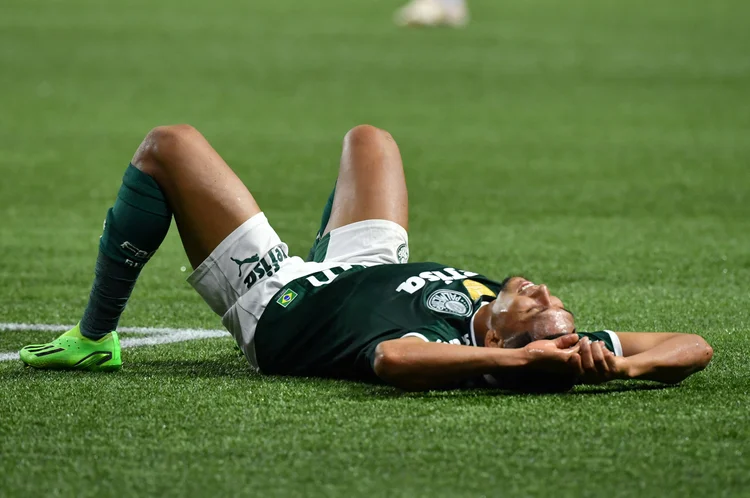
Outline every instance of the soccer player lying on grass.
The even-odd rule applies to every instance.
[[[234,337],[252,367],[268,374],[333,377],[380,382],[415,391],[483,383],[515,388],[556,389],[570,387],[574,382],[596,383],[614,379],[644,379],[674,383],[707,366],[713,349],[699,336],[673,333],[575,333],[574,317],[546,287],[515,276],[500,283],[473,272],[435,263],[408,263],[407,191],[399,149],[389,133],[364,124],[353,129],[345,136],[337,184],[324,211],[320,230],[307,262],[290,254],[245,186],[198,131],[188,125],[157,127],[146,136],[128,167],[114,206],[107,213],[89,302],[78,325],[49,344],[27,346],[20,351],[21,360],[32,367],[51,369],[118,370],[122,365],[116,327],[140,271],[164,240],[174,215],[185,251],[194,269],[188,281],[219,316]]]

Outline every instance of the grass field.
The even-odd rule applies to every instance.
[[[17,361],[0,361],[0,496],[750,496],[750,251],[750,3],[745,1],[607,0],[475,2],[472,23],[467,30],[398,30],[389,22],[396,0],[244,1],[146,0],[2,0],[0,14],[0,323],[74,324],[87,301],[102,220],[140,138],[155,125],[187,121],[200,129],[238,172],[294,253],[306,253],[336,173],[341,138],[348,128],[365,121],[390,130],[400,144],[410,187],[412,260],[436,260],[501,278],[516,271],[547,283],[577,315],[579,329],[698,331],[715,347],[710,368],[672,389],[630,382],[577,390],[567,395],[529,396],[480,391],[405,394],[389,388],[320,380],[259,377],[251,374],[226,337],[126,349],[124,371],[109,375],[29,371]],[[221,324],[185,282],[187,261],[174,231],[144,272],[121,326],[217,329]],[[23,345],[56,336],[38,329],[0,332],[0,360]]]

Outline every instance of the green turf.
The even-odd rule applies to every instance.
[[[85,305],[102,221],[130,157],[145,133],[159,123],[190,122],[202,131],[243,178],[294,253],[306,253],[336,172],[341,137],[350,126],[367,121],[390,130],[401,146],[410,187],[412,260],[436,260],[500,277],[515,271],[546,282],[575,312],[581,329],[674,330],[702,332],[715,348],[714,363],[679,387],[660,390],[629,382],[553,396],[512,396],[474,391],[415,395],[354,383],[254,377],[226,338],[124,350],[125,370],[111,376],[28,371],[15,362],[0,362],[0,496],[750,496],[750,369],[748,365],[750,309],[750,105],[750,5],[747,1],[603,0],[476,2],[467,30],[397,30],[389,20],[397,1],[124,0],[119,2],[3,0],[0,11],[0,322],[75,323]],[[185,283],[187,261],[173,232],[143,274],[121,325],[218,328],[219,322]],[[47,333],[0,332],[0,354],[55,335]]]

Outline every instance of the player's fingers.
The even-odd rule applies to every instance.
[[[594,370],[595,367],[591,349],[591,344],[589,338],[583,338],[580,342],[580,353],[582,365],[583,369],[589,371]]]
[[[610,372],[616,372],[617,370],[617,359],[616,355],[607,349],[605,353],[605,360],[607,363]]]
[[[598,341],[591,344],[592,355],[596,369],[600,374],[607,374],[609,370],[608,365],[605,359],[604,353],[602,350],[607,348],[604,347],[602,342]]]
[[[576,353],[571,355],[568,360],[568,365],[571,369],[574,374],[580,377],[584,375],[584,370],[582,366],[580,354]]]
[[[578,343],[579,339],[578,335],[573,333],[574,334],[567,334],[559,337],[555,339],[555,343],[558,348],[563,349],[571,347]]]

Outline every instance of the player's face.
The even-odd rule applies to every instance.
[[[504,337],[502,346],[507,348],[520,347],[533,340],[538,340],[549,336],[575,332],[575,327],[573,315],[565,309],[561,300],[555,296],[551,295],[546,285],[537,285],[522,277],[513,277],[507,281],[493,306],[493,329],[497,330]]]

